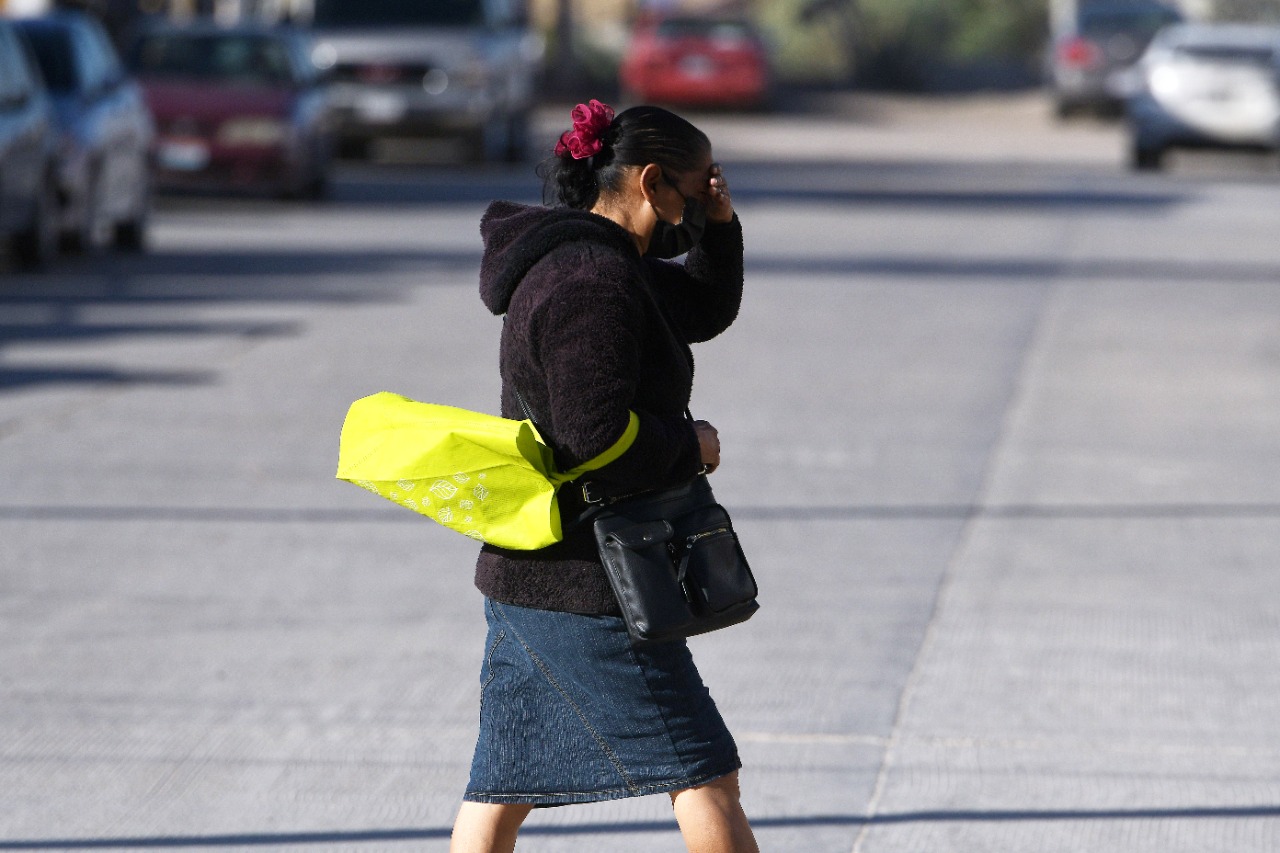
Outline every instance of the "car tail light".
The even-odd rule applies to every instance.
[[[1060,44],[1058,50],[1059,59],[1069,67],[1078,68],[1094,68],[1102,61],[1102,50],[1093,42],[1081,37],[1073,37]]]

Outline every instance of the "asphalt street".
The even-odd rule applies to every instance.
[[[1058,126],[1037,99],[849,100],[823,115],[703,116],[745,224],[747,295],[737,324],[699,349],[694,413],[719,427],[725,456],[713,483],[734,517],[762,587],[762,611],[748,624],[691,641],[704,675],[742,749],[744,799],[764,850],[803,853],[1259,853],[1280,849],[1280,174],[1272,157],[1182,156],[1166,175],[1128,175],[1118,128],[1088,121]],[[484,624],[481,597],[471,584],[475,543],[333,478],[339,426],[351,400],[381,390],[484,411],[496,410],[498,321],[477,300],[478,218],[490,198],[538,199],[532,166],[482,170],[447,164],[343,167],[332,199],[318,206],[249,199],[163,198],[150,255],[69,258],[42,276],[0,272],[0,850],[445,850],[476,733]],[[545,853],[683,850],[665,796],[535,812],[517,849]]]

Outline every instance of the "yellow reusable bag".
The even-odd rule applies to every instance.
[[[633,444],[640,425],[634,412],[622,437],[603,454],[567,472],[556,472],[552,450],[544,443],[530,421],[518,421],[447,406],[418,402],[390,392],[381,392],[353,402],[342,427],[337,476],[435,520],[442,525],[477,540],[512,549],[529,550],[546,547],[564,538],[555,494],[563,484],[618,459]]]

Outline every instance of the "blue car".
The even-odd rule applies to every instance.
[[[62,237],[72,246],[91,251],[112,243],[126,250],[144,249],[151,206],[149,157],[154,133],[153,123],[138,85],[127,74],[101,23],[84,13],[69,11],[15,21],[33,51],[52,99],[59,132],[57,183]]]
[[[50,103],[34,63],[11,21],[0,19],[0,236],[8,253],[18,265],[30,268],[42,266],[57,254],[57,208],[55,164],[56,133]]]

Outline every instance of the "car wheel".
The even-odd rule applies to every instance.
[[[312,165],[295,179],[290,181],[278,194],[279,199],[290,201],[317,201],[322,200],[326,197],[328,189],[327,173],[320,165]]]
[[[59,206],[54,178],[49,174],[45,178],[35,200],[31,223],[28,228],[14,236],[12,244],[14,259],[19,266],[25,269],[42,269],[57,256],[59,233]]]
[[[144,188],[140,195],[136,210],[131,218],[115,224],[113,239],[115,247],[124,251],[137,253],[146,251],[152,200],[150,180],[146,179]]]
[[[304,190],[305,197],[314,201],[321,201],[328,197],[330,185],[330,173],[333,161],[333,142],[327,135],[316,136],[313,146],[308,180]]]
[[[368,139],[343,137],[339,139],[335,147],[339,158],[345,159],[366,160],[371,159],[371,145]]]
[[[329,189],[329,181],[327,171],[323,166],[319,166],[315,171],[307,184],[305,191],[305,196],[308,200],[315,201],[323,201],[328,197]]]
[[[1136,144],[1131,148],[1131,165],[1133,169],[1140,171],[1158,171],[1162,169],[1164,161],[1164,149],[1160,147],[1143,146]]]

